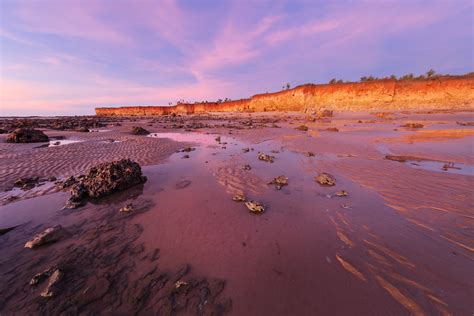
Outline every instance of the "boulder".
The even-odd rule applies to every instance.
[[[16,143],[28,143],[43,142],[47,142],[49,141],[49,137],[41,131],[29,128],[19,128],[17,129],[16,129],[7,136],[6,140],[7,142]]]
[[[78,184],[74,185],[71,191],[71,196],[66,206],[68,208],[75,208],[83,205],[87,198],[98,198],[120,191],[127,189],[135,185],[146,182],[146,177],[142,175],[141,168],[139,164],[128,159],[123,159],[123,160],[108,162],[100,164],[90,169],[88,173],[81,180]]]

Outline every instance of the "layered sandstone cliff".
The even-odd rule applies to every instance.
[[[143,116],[160,115],[173,113],[186,114],[209,112],[253,112],[276,111],[317,111],[323,109],[330,109],[336,111],[355,111],[441,109],[474,109],[474,75],[469,75],[453,77],[440,77],[432,79],[404,81],[384,80],[360,83],[320,84],[306,84],[295,88],[274,93],[260,94],[247,99],[218,103],[209,103],[181,104],[174,106],[133,106],[112,108],[108,107],[96,108],[96,115],[103,116]]]

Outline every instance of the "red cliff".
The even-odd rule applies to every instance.
[[[174,106],[143,106],[107,107],[95,108],[97,116],[147,116],[168,114],[172,113],[187,114],[210,112],[253,112],[276,111],[315,111],[323,109],[328,109],[336,111],[406,110],[433,109],[474,109],[474,75],[468,75],[464,76],[440,77],[432,79],[403,81],[389,80],[382,80],[359,83],[325,84],[306,84],[295,88],[274,93],[259,94],[247,99],[217,103],[211,102],[207,103],[181,104]]]

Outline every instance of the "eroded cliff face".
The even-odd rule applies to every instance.
[[[299,111],[310,112],[325,109],[330,109],[336,111],[355,111],[441,109],[474,109],[474,75],[458,77],[447,77],[425,80],[401,81],[378,81],[359,83],[326,84],[322,85],[309,84],[279,92],[255,95],[251,98],[221,103],[208,103],[180,104],[176,106],[133,106],[112,108],[108,107],[96,108],[96,115],[103,116],[144,116],[161,115],[174,113],[181,114],[188,114],[208,112],[253,112],[276,111]]]

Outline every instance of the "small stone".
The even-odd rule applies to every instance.
[[[308,157],[313,157],[316,155],[312,152],[307,152],[306,155]]]
[[[276,157],[262,153],[259,153],[258,155],[258,159],[262,161],[264,161],[272,163],[274,162],[274,158]]]
[[[182,159],[187,159],[191,157],[187,154],[185,155],[184,156],[183,154]]]
[[[288,177],[281,175],[275,178],[267,184],[274,184],[277,190],[279,190],[284,186],[288,185]]]
[[[347,196],[348,194],[345,190],[341,190],[341,191],[336,192],[336,196],[341,197]]]
[[[246,164],[242,166],[242,169],[248,171],[252,169],[250,165],[248,164]]]
[[[134,211],[134,208],[132,204],[127,204],[127,205],[121,208],[120,208],[119,212],[122,212],[129,213]]]
[[[143,128],[138,126],[134,126],[133,128],[132,126],[132,134],[135,135],[147,135],[151,133],[147,130]]]
[[[339,132],[339,129],[335,127],[329,127],[331,128],[327,128],[326,131],[335,132]]]
[[[249,201],[245,203],[245,205],[248,209],[250,212],[258,214],[259,213],[261,213],[265,211],[265,206],[259,202],[255,201]]]
[[[175,288],[178,289],[182,288],[187,286],[189,284],[185,281],[179,280],[175,282]]]
[[[337,183],[336,182],[335,178],[331,175],[327,173],[322,173],[315,177],[315,181],[317,181],[320,185],[325,186],[333,186]]]
[[[62,227],[61,225],[57,225],[53,227],[51,227],[40,233],[34,236],[34,238],[26,243],[24,247],[32,249],[50,243],[57,241],[60,238],[62,234]]]
[[[250,151],[250,148],[244,148],[242,149],[243,153],[246,153]]]
[[[220,143],[221,141],[221,137],[219,136],[218,135],[215,139],[216,142]]]
[[[352,209],[352,207],[346,204],[342,204],[341,207],[341,208],[348,209]]]
[[[402,127],[415,129],[422,128],[425,126],[423,124],[419,123],[407,123],[401,126]]]
[[[232,200],[238,202],[245,202],[246,200],[243,194],[237,194],[233,196]]]
[[[305,125],[301,125],[296,128],[294,129],[301,131],[308,131],[308,127]]]
[[[186,147],[179,152],[190,152],[195,150],[195,148],[191,147]]]
[[[41,293],[41,296],[45,298],[50,298],[57,295],[59,291],[59,286],[58,288],[59,283],[63,277],[63,273],[58,269],[57,269],[51,274],[48,285],[45,290]]]

